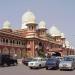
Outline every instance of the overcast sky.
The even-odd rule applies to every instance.
[[[3,23],[5,20],[9,20],[11,22],[12,28],[15,28],[20,29],[21,27],[21,18],[22,16],[27,10],[31,10],[34,14],[36,17],[36,22],[39,23],[41,19],[42,20],[44,20],[45,21],[47,25],[46,26],[48,29],[53,25],[55,24],[60,31],[64,33],[66,38],[70,41],[73,46],[75,46],[75,0],[0,0],[0,28],[2,28],[3,24]]]

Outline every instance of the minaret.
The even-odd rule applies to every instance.
[[[46,37],[46,33],[47,29],[46,30],[46,25],[45,21],[40,21],[38,29],[38,32],[40,37],[44,37],[45,38]]]

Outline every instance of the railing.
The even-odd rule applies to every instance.
[[[8,43],[4,43],[0,42],[0,45],[9,46],[21,47],[25,47],[25,45],[14,44]]]

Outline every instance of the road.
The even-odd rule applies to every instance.
[[[45,68],[41,69],[31,69],[33,70],[29,69],[29,67],[24,66],[26,65],[19,64],[18,66],[4,67],[0,67],[0,75],[75,75],[75,70],[73,71],[67,71],[53,70],[45,70]]]

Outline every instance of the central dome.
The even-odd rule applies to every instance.
[[[52,36],[61,36],[61,33],[56,26],[52,26],[49,30],[49,32],[51,35]]]
[[[27,12],[23,14],[22,19],[22,23],[27,23],[25,24],[31,23],[35,23],[35,16],[34,15],[31,11],[27,11]]]

